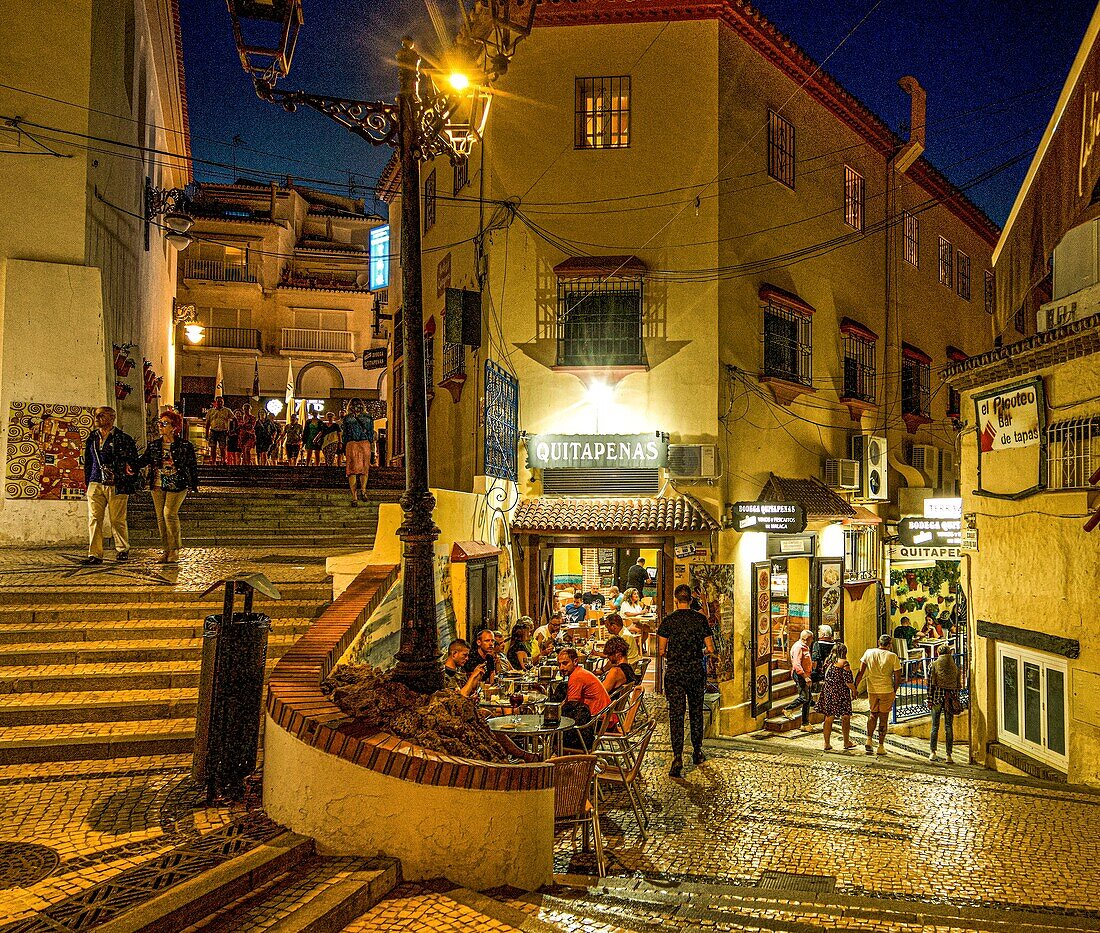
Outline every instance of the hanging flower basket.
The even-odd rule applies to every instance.
[[[132,388],[128,385],[122,382],[116,381],[115,386],[115,391],[116,399],[123,400],[132,392]]]

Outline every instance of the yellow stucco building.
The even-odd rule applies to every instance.
[[[91,429],[91,407],[110,404],[119,412],[119,425],[142,445],[161,396],[171,402],[176,252],[156,223],[145,237],[145,185],[168,190],[185,185],[190,179],[190,151],[177,6],[168,0],[108,0],[38,5],[30,17],[23,2],[2,0],[0,15],[5,24],[0,63],[6,86],[0,90],[5,156],[0,165],[0,410],[6,424],[0,442],[8,478],[0,505],[0,541],[46,543],[85,539],[87,523],[76,448],[83,452],[77,433]]]
[[[903,141],[759,15],[735,4],[703,12],[689,4],[597,0],[540,7],[535,28],[497,85],[485,136],[467,161],[425,163],[421,169],[424,303],[429,350],[431,485],[470,494],[502,516],[497,543],[511,552],[518,610],[544,617],[562,588],[624,585],[626,569],[644,552],[654,556],[645,590],[659,612],[670,608],[675,583],[712,581],[710,608],[725,642],[722,729],[735,733],[758,727],[788,693],[776,664],[783,638],[827,622],[840,629],[856,658],[889,623],[882,525],[928,495],[956,495],[955,397],[939,381],[943,366],[992,347],[991,251],[998,229],[923,158],[923,90],[908,80],[916,132]],[[785,534],[754,531],[737,505],[761,500],[798,506]],[[394,349],[393,413],[403,410],[400,343]],[[579,550],[581,573],[562,574],[559,549]],[[480,316],[463,305],[457,290],[480,293]],[[398,198],[391,209],[394,243],[399,236]],[[394,163],[383,182],[396,195]]]

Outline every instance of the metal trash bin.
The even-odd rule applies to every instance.
[[[239,800],[244,796],[246,778],[255,770],[259,741],[268,637],[271,625],[270,616],[252,611],[252,580],[238,578],[224,581],[226,592],[223,613],[207,616],[204,622],[203,646],[192,770],[193,780],[206,787],[207,799],[225,798]],[[244,593],[244,612],[233,612],[234,593]]]

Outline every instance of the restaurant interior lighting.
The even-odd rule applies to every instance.
[[[284,403],[280,400],[276,398],[271,398],[266,404],[266,410],[273,416],[278,417],[284,409]]]
[[[603,382],[594,382],[588,388],[587,392],[589,402],[594,405],[599,406],[608,404],[613,400],[614,392],[613,387]]]

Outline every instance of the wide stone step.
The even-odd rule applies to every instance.
[[[152,587],[127,586],[123,587],[96,586],[88,587],[67,584],[63,587],[0,587],[0,607],[25,608],[35,606],[57,607],[71,605],[112,605],[139,602],[145,604],[178,603],[182,601],[204,609],[208,607],[213,611],[221,610],[222,602],[221,591],[216,591],[200,599],[201,590],[188,591],[166,586]],[[331,585],[327,579],[314,582],[290,581],[276,583],[284,602],[295,601],[325,600],[331,598]],[[320,570],[323,566],[323,558],[303,558],[302,562],[310,562]]]
[[[0,605],[0,626],[10,624],[107,621],[116,622],[131,620],[142,622],[167,619],[188,619],[198,621],[219,611],[221,607],[194,601],[178,602],[139,602],[98,605],[48,605],[20,607]],[[253,609],[274,618],[314,618],[328,603],[311,600],[280,600],[256,599]],[[237,605],[238,611],[241,604],[238,599]]]
[[[374,906],[394,887],[399,877],[399,865],[394,859],[378,858],[336,857],[313,860],[264,890],[249,894],[187,929],[185,933],[272,933],[336,933],[349,922]]]
[[[190,688],[154,690],[79,691],[53,694],[12,694],[0,695],[0,727],[19,726],[39,726],[70,723],[114,722],[155,719],[162,720],[195,718],[197,703],[197,690]]]
[[[193,749],[195,728],[194,718],[139,720],[120,722],[88,722],[45,725],[0,727],[0,759],[11,764],[174,754],[187,753]]]
[[[202,621],[180,619],[147,622],[137,621],[133,622],[41,623],[21,627],[0,625],[0,646],[17,645],[51,645],[63,643],[137,641],[169,641],[183,639],[200,639],[204,633]],[[312,622],[312,618],[272,619],[271,635],[298,636],[305,633]]]
[[[51,665],[0,668],[0,694],[38,694],[81,691],[93,691],[149,689],[198,688],[201,665],[200,660],[175,660],[136,664],[131,662],[107,662],[95,664]],[[268,674],[277,662],[277,658],[269,657],[265,668]]]
[[[0,670],[13,667],[27,668],[35,666],[82,665],[106,663],[138,663],[200,659],[203,651],[203,639],[196,638],[155,641],[60,642],[44,646],[32,645],[8,646],[0,648]],[[267,655],[272,658],[280,657],[297,641],[297,634],[268,634]]]

